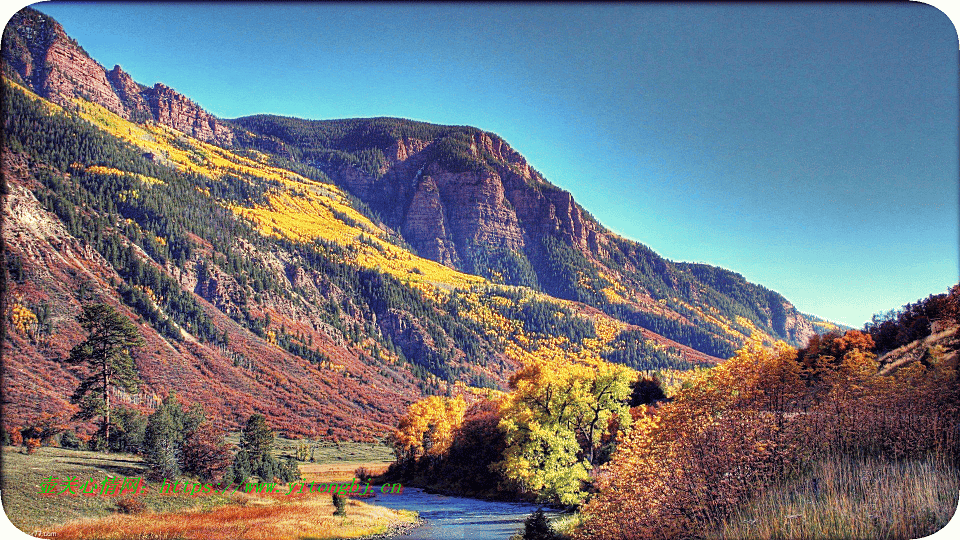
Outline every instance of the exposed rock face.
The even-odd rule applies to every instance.
[[[123,117],[137,121],[152,120],[204,141],[229,146],[233,140],[232,130],[190,100],[166,86],[158,83],[154,88],[142,87],[118,66],[108,72],[67,35],[59,23],[30,8],[24,8],[13,17],[5,29],[3,39],[3,55],[12,72],[5,73],[12,79],[29,87],[38,94],[62,106],[69,106],[74,98],[82,98],[98,104]]]
[[[783,302],[783,307],[785,312],[785,316],[781,327],[774,326],[774,329],[784,336],[788,336],[794,341],[801,344],[805,344],[816,332],[811,321],[801,315],[795,307],[789,302]]]
[[[406,311],[391,308],[385,313],[380,322],[381,329],[390,336],[395,343],[407,351],[413,351],[415,356],[421,357],[427,356],[440,345],[436,343],[427,330],[416,318]]]
[[[108,79],[113,87],[116,91],[130,117],[135,119],[139,116],[148,117],[153,117],[149,106],[142,94],[146,89],[134,81],[130,75],[123,71],[118,64],[107,75]]]
[[[65,33],[61,25],[37,12],[25,9],[14,16],[7,28],[4,41],[4,54],[14,59],[10,64],[17,69],[22,81],[30,85],[40,95],[60,105],[68,105],[72,98],[81,97],[97,103],[118,114],[125,115],[121,101],[110,84],[102,67],[92,59],[72,40]]]
[[[234,278],[215,267],[210,267],[207,271],[207,275],[201,277],[194,288],[194,292],[211,303],[228,316],[238,316],[241,312],[241,307],[247,303],[244,289],[238,284]]]
[[[402,231],[407,241],[416,248],[421,255],[451,267],[458,267],[460,262],[455,246],[447,230],[444,205],[440,197],[440,191],[435,181],[429,175],[420,181],[411,201],[404,221]]]
[[[352,167],[343,167],[329,172],[335,180],[381,213],[388,223],[397,227],[420,255],[454,268],[470,271],[467,263],[478,245],[493,251],[501,249],[522,252],[539,237],[549,234],[562,237],[584,250],[598,251],[602,243],[603,228],[586,219],[570,193],[548,185],[540,175],[531,169],[525,159],[500,138],[487,133],[476,132],[469,147],[474,156],[488,156],[499,162],[498,166],[463,172],[451,172],[435,160],[430,151],[430,142],[405,137],[383,151],[388,163],[379,178]]]
[[[192,101],[162,83],[157,83],[152,89],[145,92],[147,101],[156,121],[203,141],[226,145],[231,145],[233,138],[232,131]]]

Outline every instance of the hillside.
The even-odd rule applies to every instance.
[[[384,435],[410,403],[424,395],[500,389],[528,355],[570,355],[613,360],[641,370],[683,369],[728,358],[748,335],[804,343],[814,326],[782,296],[719,267],[669,262],[643,245],[608,232],[564,191],[549,183],[498,136],[473,128],[440,126],[397,119],[314,121],[265,116],[222,121],[167,86],[137,84],[118,66],[109,71],[87,55],[52,18],[26,8],[15,16],[3,34],[4,315],[8,331],[4,337],[4,427],[23,425],[44,412],[68,417],[75,407],[67,400],[83,373],[61,362],[84,336],[76,319],[82,304],[93,301],[112,303],[136,323],[147,344],[135,356],[144,387],[139,395],[116,394],[128,406],[150,408],[168,391],[205,406],[224,428],[235,429],[250,413],[261,412],[285,434],[367,440]]]
[[[368,205],[385,224],[398,231],[422,257],[502,283],[534,287],[556,297],[582,302],[718,357],[731,356],[730,345],[755,330],[800,345],[814,333],[812,323],[780,295],[727,270],[703,264],[672,263],[645,246],[610,232],[575,202],[571,194],[551,184],[499,136],[464,126],[441,126],[393,118],[317,121],[262,115],[233,119],[237,126],[236,145],[266,152],[279,161],[293,161],[317,169]]]

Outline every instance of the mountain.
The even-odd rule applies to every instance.
[[[144,391],[116,398],[132,407],[149,407],[168,391],[205,406],[225,428],[236,429],[253,412],[265,413],[275,427],[291,434],[368,440],[383,435],[409,403],[423,395],[501,388],[529,353],[596,356],[644,370],[684,369],[725,359],[750,336],[801,344],[814,334],[813,323],[782,296],[721,267],[667,261],[642,244],[613,234],[576,203],[571,194],[551,184],[499,136],[478,129],[385,118],[316,121],[261,115],[224,121],[165,85],[139,85],[117,66],[109,71],[94,60],[50,17],[26,7],[10,21],[3,33],[4,191],[3,235],[5,271],[4,426],[22,425],[43,412],[67,415],[73,407],[68,398],[83,373],[61,361],[84,336],[76,320],[83,302],[108,302],[135,321],[147,344],[135,356]]]
[[[798,345],[814,334],[813,323],[778,293],[747,282],[741,275],[710,265],[669,262],[645,246],[612,233],[575,202],[571,194],[551,184],[499,136],[474,128],[435,125],[391,118],[315,121],[264,115],[236,119],[238,146],[257,150],[313,167],[366,203],[386,225],[398,231],[421,256],[462,271],[481,275],[496,282],[538,288],[553,296],[584,303],[687,344],[718,342],[697,348],[713,356],[729,356],[731,350],[720,343],[729,335],[750,335],[752,328]],[[690,325],[707,331],[696,339],[685,335]],[[716,309],[728,323],[711,320]]]
[[[22,10],[13,16],[7,27],[12,31],[4,33],[4,74],[15,82],[32,89],[39,95],[59,105],[69,106],[72,99],[79,98],[97,103],[124,118],[136,121],[153,120],[203,141],[229,145],[232,141],[232,131],[195,103],[159,82],[152,88],[138,84],[118,66],[108,71],[90,57],[76,41],[67,36],[61,25],[51,18],[33,10]]]

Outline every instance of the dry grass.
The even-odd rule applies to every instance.
[[[720,528],[713,533],[713,538],[762,540],[783,539],[913,539],[933,534],[948,523],[956,510],[960,491],[960,471],[941,459],[931,459],[896,462],[867,458],[837,457],[821,461],[800,479],[771,486],[764,494],[732,514]]]
[[[332,516],[334,509],[330,498],[325,496],[302,496],[249,499],[238,497],[237,504],[221,507],[206,511],[193,511],[155,514],[117,515],[95,520],[86,520],[70,523],[51,531],[57,538],[119,540],[134,538],[165,539],[217,539],[224,538],[258,540],[275,540],[313,538],[319,539],[357,537],[385,533],[389,528],[416,521],[415,514],[368,505],[351,499],[347,504],[347,516],[343,518]]]
[[[299,465],[302,477],[302,482],[337,482],[350,481],[358,476],[354,473],[359,467],[363,467],[368,471],[375,475],[379,475],[386,471],[391,462],[370,462],[366,463],[308,463]]]
[[[39,491],[42,480],[48,476],[103,479],[106,475],[141,476],[147,473],[140,457],[127,454],[104,454],[45,447],[30,455],[20,453],[10,446],[3,449],[3,506],[10,520],[23,531],[41,531],[45,536],[55,532],[58,538],[137,539],[198,538],[344,538],[383,533],[392,527],[416,521],[412,514],[350,501],[347,518],[334,518],[330,495],[278,496],[250,495],[242,493],[203,496],[161,495],[157,484],[134,499],[144,507],[135,510],[143,513],[123,514],[124,501],[114,497],[40,496]],[[362,465],[369,469],[383,468],[385,462],[372,460],[364,463],[352,462],[300,464],[304,471],[304,481],[328,482],[351,480],[357,467]],[[355,457],[380,457],[356,451],[349,454]]]
[[[116,497],[59,495],[45,496],[40,494],[40,486],[44,479],[52,476],[60,478],[76,477],[84,483],[89,479],[101,480],[107,476],[133,477],[145,475],[147,471],[140,457],[123,453],[108,454],[51,447],[41,447],[32,455],[21,454],[16,447],[2,448],[3,475],[2,480],[3,506],[12,523],[23,531],[49,530],[53,527],[75,519],[105,517],[117,512],[120,499]],[[136,498],[144,503],[146,511],[161,512],[176,512],[190,508],[200,510],[231,503],[227,498],[219,495],[202,497],[161,495],[152,486],[150,491]]]

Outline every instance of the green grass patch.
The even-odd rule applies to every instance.
[[[24,531],[44,530],[75,519],[104,517],[118,512],[117,502],[124,497],[56,495],[41,495],[41,483],[51,476],[61,479],[76,477],[80,484],[80,490],[91,478],[100,481],[107,477],[145,477],[148,470],[139,456],[120,453],[106,454],[88,451],[79,451],[53,447],[41,447],[33,454],[21,453],[17,447],[3,447],[2,458],[3,465],[2,496],[3,507],[12,523]],[[160,495],[159,490],[160,484],[143,481],[149,490],[136,497],[148,512],[170,512],[193,508],[209,509],[234,502],[231,498],[218,495]]]

